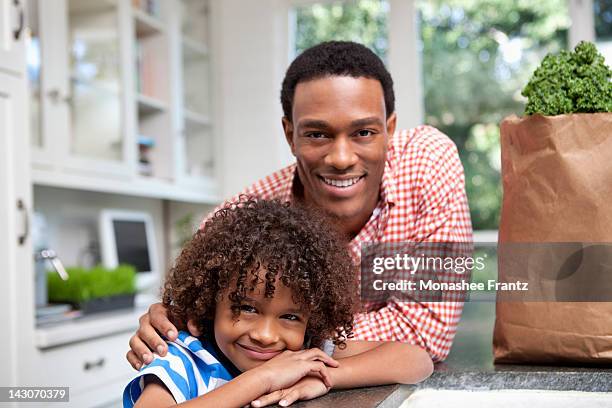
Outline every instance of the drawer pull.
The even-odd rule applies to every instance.
[[[99,360],[91,362],[90,361],[86,361],[84,364],[84,370],[87,371],[97,368],[101,368],[104,366],[105,362],[105,358],[100,358]]]

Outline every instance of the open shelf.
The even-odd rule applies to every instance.
[[[143,197],[175,201],[216,205],[221,202],[217,184],[207,184],[207,189],[197,190],[184,187],[168,180],[136,175],[132,178],[126,179],[106,177],[104,180],[99,177],[76,174],[64,174],[60,177],[51,172],[34,168],[32,172],[32,178],[35,185],[64,188],[87,191],[102,192],[137,197]]]
[[[138,106],[138,110],[139,116],[160,113],[167,111],[169,107],[168,103],[159,99],[142,94],[138,94],[137,98]]]
[[[157,18],[148,14],[141,10],[137,9],[133,9],[133,13],[136,33],[137,37],[144,37],[154,35],[163,34],[167,31],[164,23]]]
[[[193,39],[189,37],[183,36],[182,41],[183,47],[192,55],[197,56],[204,57],[208,56],[208,48],[205,44]]]
[[[193,111],[185,109],[184,113],[184,117],[188,125],[192,124],[194,125],[207,126],[211,126],[211,121],[209,116]]]

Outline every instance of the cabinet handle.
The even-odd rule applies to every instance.
[[[23,220],[24,230],[23,234],[19,235],[18,237],[18,241],[19,245],[24,245],[25,242],[29,234],[29,217],[26,205],[22,199],[18,199],[17,202],[17,209],[21,212],[23,213]]]
[[[85,371],[89,371],[95,368],[101,368],[104,366],[105,362],[105,358],[101,357],[99,360],[91,362],[90,361],[86,361],[84,364],[84,369]]]
[[[68,104],[72,104],[73,100],[72,101],[72,97],[67,95],[63,96],[59,89],[51,89],[47,94],[52,100],[55,103],[63,102]]]
[[[13,4],[17,10],[18,12],[18,20],[19,24],[17,28],[13,30],[13,33],[15,41],[19,40],[24,27],[25,20],[24,17],[24,11],[22,5],[21,5],[19,0],[13,0]]]

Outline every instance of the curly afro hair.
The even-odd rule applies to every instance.
[[[291,290],[295,302],[310,312],[305,333],[311,347],[320,347],[324,340],[331,338],[338,347],[344,347],[346,339],[352,336],[353,315],[357,306],[357,277],[345,242],[339,236],[329,219],[315,209],[293,206],[275,201],[258,200],[242,196],[237,202],[231,203],[216,212],[183,248],[164,286],[163,301],[174,321],[185,322],[192,320],[203,333],[214,318],[216,303],[224,293],[228,295],[235,318],[239,316],[241,303],[258,284],[264,284],[264,297],[273,298],[277,279]],[[266,272],[263,280],[258,272],[263,267]]]
[[[295,59],[288,68],[282,84],[281,100],[284,116],[292,122],[292,108],[296,86],[300,83],[329,76],[349,76],[357,78],[364,77],[378,80],[383,88],[387,118],[395,111],[395,98],[393,88],[393,81],[390,74],[379,57],[366,47],[358,43],[346,41],[331,41],[321,43],[306,50]]]

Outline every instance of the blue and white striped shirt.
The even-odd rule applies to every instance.
[[[144,389],[145,383],[143,378],[147,375],[152,375],[156,377],[167,387],[177,403],[192,399],[211,391],[228,382],[233,378],[227,368],[223,366],[215,356],[213,345],[208,342],[203,342],[181,330],[176,341],[168,343],[168,352],[165,357],[155,356],[154,360],[149,364],[143,367],[133,380],[126,387],[123,394],[123,407],[133,407]]]

